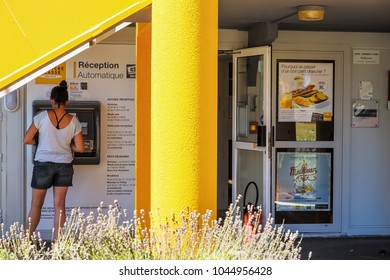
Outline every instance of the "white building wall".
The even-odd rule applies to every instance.
[[[24,173],[22,168],[24,160],[23,133],[24,123],[24,99],[25,87],[18,90],[19,100],[19,105],[17,109],[13,111],[6,110],[4,106],[4,98],[0,98],[1,118],[1,163],[0,212],[0,223],[2,222],[7,228],[15,222],[24,223],[25,204]]]
[[[388,93],[388,72],[390,68],[390,34],[384,33],[354,33],[332,32],[311,32],[279,31],[279,36],[273,45],[275,49],[282,47],[292,50],[307,50],[322,51],[331,50],[344,52],[344,76],[335,78],[343,79],[344,85],[342,112],[342,122],[343,128],[342,139],[334,139],[342,142],[342,198],[342,234],[351,235],[379,235],[390,234],[390,205],[389,201],[390,193],[390,173],[388,169],[390,161],[390,150],[388,146],[388,140],[390,136],[390,112],[387,107]],[[372,81],[374,85],[373,98],[379,100],[379,128],[352,128],[352,101],[359,98],[359,81]],[[379,64],[353,64],[353,51],[358,49],[380,51]]]

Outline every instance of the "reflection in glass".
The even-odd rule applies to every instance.
[[[263,90],[263,55],[256,55],[258,56],[239,57],[237,61],[237,89],[237,125],[236,140],[239,141],[257,143],[257,126],[260,126],[264,124]]]
[[[243,196],[246,192],[246,196],[241,199],[242,204],[250,202],[255,206],[261,206],[263,199],[263,154],[262,152],[247,150],[238,150],[237,167],[237,194]]]

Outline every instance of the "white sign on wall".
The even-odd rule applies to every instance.
[[[356,49],[354,50],[353,51],[353,63],[356,64],[379,64],[380,58],[380,51],[378,50],[366,50]]]

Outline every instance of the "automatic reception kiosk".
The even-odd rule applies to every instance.
[[[74,156],[73,164],[87,164],[85,165],[100,164],[100,101],[70,101],[67,107],[67,112],[76,115],[80,122],[82,127],[82,132],[84,139],[84,143],[85,149],[84,153],[75,153]],[[36,100],[32,102],[33,112],[33,117],[38,112],[42,110],[50,110],[52,107],[49,100]],[[33,155],[35,152],[35,147],[33,150]]]

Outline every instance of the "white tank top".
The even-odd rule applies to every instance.
[[[35,156],[36,161],[44,162],[67,163],[71,163],[73,159],[72,151],[70,147],[71,141],[74,137],[76,135],[81,132],[81,125],[79,121],[75,115],[69,124],[65,127],[61,129],[58,129],[52,124],[48,115],[48,111],[45,110],[41,112],[34,117],[34,124],[39,131],[39,138],[37,150]]]

